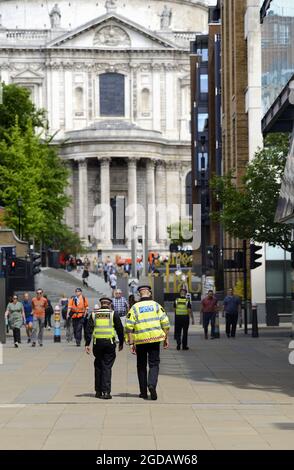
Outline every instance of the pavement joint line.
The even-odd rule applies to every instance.
[[[27,404],[0,404],[0,408],[23,408],[29,405]]]
[[[210,408],[231,408],[235,409],[239,407],[244,407],[253,406],[257,408],[261,407],[294,406],[294,403],[274,402],[263,402],[257,403],[257,402],[231,403],[211,403],[195,402],[191,403],[187,402],[167,402],[163,403],[157,402],[151,404],[151,400],[145,401],[143,402],[139,397],[137,402],[129,401],[113,401],[109,407],[125,405],[125,406],[136,405],[144,405],[148,404],[151,406],[160,406],[167,407],[173,405],[181,405],[189,407]],[[18,408],[30,406],[58,405],[92,405],[93,403],[97,403],[97,399],[95,398],[93,392],[93,401],[58,401],[29,403],[19,404],[0,404],[0,408]],[[115,398],[115,395],[112,396]]]

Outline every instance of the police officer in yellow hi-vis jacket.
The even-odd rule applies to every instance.
[[[137,370],[140,389],[139,398],[148,399],[147,389],[148,387],[152,400],[157,400],[157,395],[156,388],[158,379],[160,358],[160,343],[164,342],[164,349],[168,348],[169,342],[168,343],[169,320],[167,315],[162,306],[153,300],[150,286],[139,286],[138,290],[140,297],[140,301],[133,305],[128,314],[125,327],[132,353],[137,355]],[[147,359],[149,364],[149,373],[147,379]]]
[[[192,306],[190,301],[187,297],[187,291],[185,288],[181,288],[180,292],[180,296],[176,299],[174,303],[175,313],[175,338],[177,342],[177,350],[180,350],[182,342],[182,350],[189,350],[188,344],[188,333],[190,317],[193,325],[195,323],[192,311]]]
[[[88,321],[86,332],[86,352],[90,355],[90,344],[93,335],[93,353],[95,357],[94,367],[95,369],[95,384],[96,398],[105,399],[111,399],[111,374],[116,355],[115,348],[116,350],[115,334],[117,334],[119,341],[119,351],[123,350],[124,336],[124,330],[119,315],[114,312],[112,306],[112,300],[106,297],[100,299],[101,307],[95,306],[93,311]]]

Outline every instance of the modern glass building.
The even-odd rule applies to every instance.
[[[262,60],[262,101],[264,114],[262,125],[264,135],[275,132],[288,132],[293,134],[294,124],[294,108],[291,96],[291,90],[294,77],[294,0],[264,0],[261,4],[261,10]],[[270,319],[270,324],[277,324],[283,319],[289,321],[287,317],[281,316],[281,314],[290,314],[293,310],[291,303],[294,296],[294,274],[291,261],[291,254],[277,247],[266,246],[266,282],[267,312]],[[289,222],[294,209],[293,181],[294,177],[293,166],[293,140],[289,152],[287,164],[276,215],[276,222]]]
[[[262,12],[267,15],[262,19],[262,92],[263,110],[265,114],[274,102],[293,75],[294,71],[294,4],[293,0],[273,0],[262,2],[264,6]]]

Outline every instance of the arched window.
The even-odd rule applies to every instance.
[[[76,116],[80,116],[83,115],[84,111],[84,102],[83,104],[84,99],[84,95],[83,88],[81,87],[76,87],[75,90],[75,114]]]
[[[186,191],[186,205],[188,205],[189,206],[188,215],[191,216],[193,215],[192,193],[192,173],[191,171],[187,174],[185,183]]]
[[[125,116],[125,79],[124,75],[117,73],[104,73],[99,76],[99,85],[100,107],[100,116],[115,116],[120,117]]]
[[[142,115],[150,115],[150,93],[149,89],[145,88],[144,88],[141,93],[141,105]]]

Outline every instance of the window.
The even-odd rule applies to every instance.
[[[288,25],[280,25],[279,38],[279,43],[285,45],[289,44],[289,29]]]
[[[125,79],[124,75],[116,73],[105,73],[100,75],[99,80],[100,109],[100,116],[115,116],[120,117],[125,116]]]
[[[208,93],[208,74],[201,74],[200,77],[200,93]]]
[[[198,132],[205,132],[207,130],[208,126],[208,113],[199,113],[198,116]]]
[[[76,116],[80,116],[84,114],[84,109],[83,100],[84,102],[83,95],[84,97],[83,89],[82,87],[77,87],[75,90],[75,114]]]

